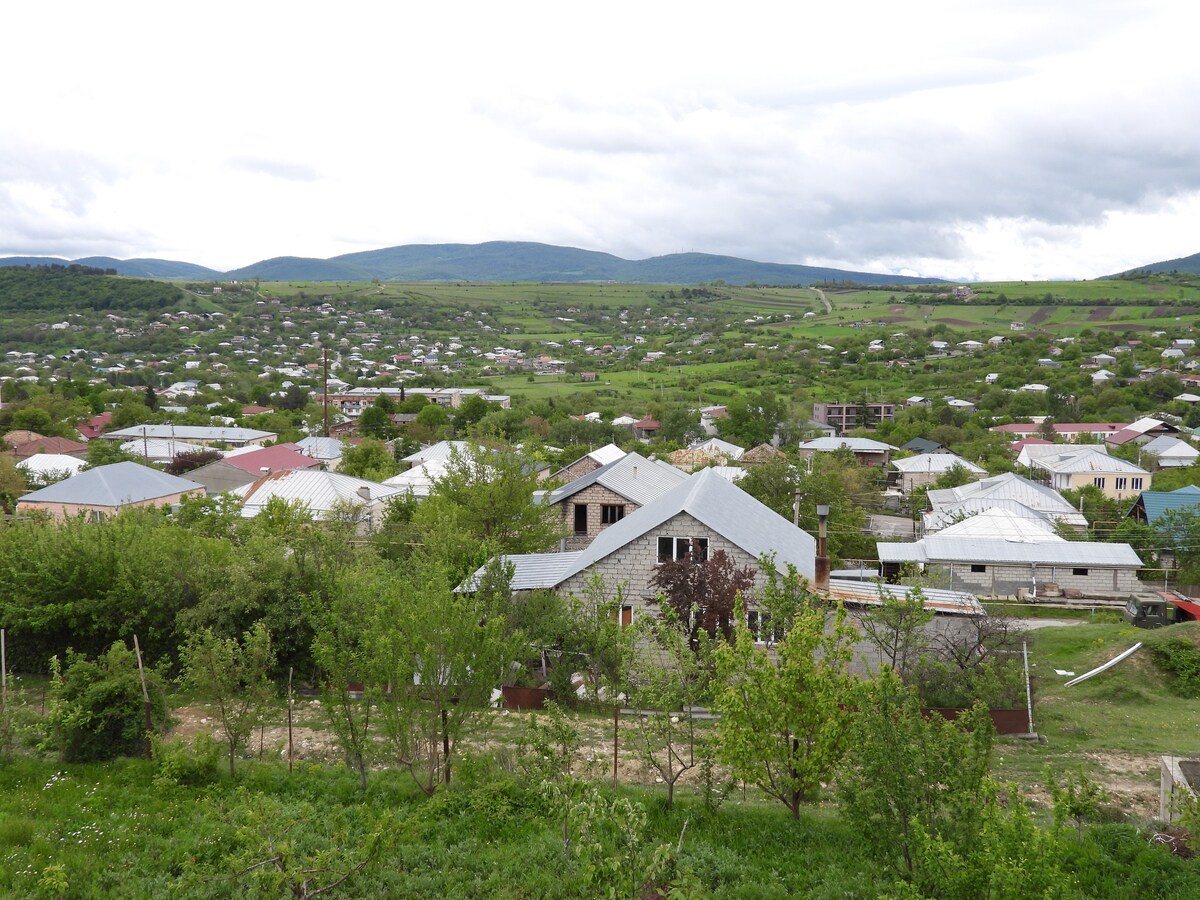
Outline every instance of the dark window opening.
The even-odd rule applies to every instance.
[[[1072,575],[1077,576],[1089,576],[1089,568],[1072,568]]]
[[[971,573],[985,573],[987,569],[986,570],[986,565],[980,564],[971,564]]]
[[[622,520],[625,514],[625,509],[624,505],[612,505],[606,504],[602,505],[601,522],[604,525],[610,525]]]
[[[574,504],[574,532],[577,534],[586,534],[588,530],[588,508],[587,504]]]

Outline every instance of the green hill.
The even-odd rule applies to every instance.
[[[9,266],[0,268],[0,311],[65,311],[82,309],[105,310],[126,310],[133,309],[156,310],[180,306],[186,299],[180,288],[158,281],[142,280],[84,272],[59,265],[43,266]]]
[[[1168,274],[1181,273],[1200,274],[1200,253],[1185,257],[1153,263],[1143,266],[1137,267],[1114,277],[1148,274]]]

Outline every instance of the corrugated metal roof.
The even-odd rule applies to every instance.
[[[466,441],[442,441],[407,456],[402,461],[415,464],[433,461],[444,462],[449,461],[454,451],[463,456],[468,453],[471,445]]]
[[[986,470],[979,466],[952,453],[926,453],[913,457],[893,460],[891,465],[899,471],[906,473],[943,473],[957,465],[974,474],[986,474]]]
[[[1147,522],[1153,525],[1169,511],[1185,509],[1192,509],[1200,507],[1200,487],[1192,485],[1187,485],[1174,491],[1167,492],[1161,491],[1143,491],[1137,502],[1141,504],[1145,511]]]
[[[127,504],[143,502],[192,490],[203,489],[201,484],[130,461],[125,461],[95,468],[19,498],[19,502],[76,504],[86,506],[117,507]]]
[[[501,557],[503,560],[512,564],[514,571],[510,586],[512,590],[532,590],[542,588],[551,588],[561,581],[564,573],[578,558],[579,552],[569,553],[547,553],[527,554]],[[474,572],[464,583],[461,589],[465,591],[473,591],[478,584],[486,568],[484,565]]]
[[[186,441],[220,441],[232,443],[243,443],[248,441],[275,438],[275,433],[253,429],[236,427],[196,426],[161,424],[147,424],[105,433],[105,439],[126,441],[145,438],[176,439]]]
[[[896,543],[878,542],[877,548],[881,562],[911,562],[995,564],[1036,564],[1108,568],[1140,568],[1143,562],[1129,544],[1067,541],[1012,541],[989,538],[963,538],[947,537],[937,534],[912,543]]]
[[[1200,456],[1200,451],[1186,441],[1167,435],[1162,435],[1152,440],[1142,447],[1143,452],[1170,459],[1194,459]]]
[[[124,442],[119,446],[122,451],[145,459],[158,461],[169,460],[182,453],[196,453],[208,451],[208,447],[179,440],[152,438],[140,439]]]
[[[311,436],[305,438],[298,442],[298,447],[307,455],[318,460],[327,461],[340,459],[344,451],[341,441],[333,437]]]
[[[687,479],[687,475],[669,465],[650,460],[633,451],[549,493],[546,503],[555,504],[563,501],[587,487],[598,484],[643,507]]]
[[[1147,471],[1134,464],[1089,447],[1088,449],[1041,456],[1032,460],[1032,466],[1057,474],[1086,473],[1092,472],[1115,473],[1134,475],[1149,475]]]
[[[1049,522],[1043,518],[1024,516],[1007,509],[994,507],[980,511],[937,532],[940,536],[949,537],[991,538],[1009,540],[1061,541],[1066,540],[1053,531]]]
[[[685,512],[755,558],[774,552],[777,566],[782,568],[791,563],[804,577],[813,578],[815,570],[815,539],[741,489],[706,468],[692,475],[656,500],[603,530],[564,576],[563,580],[575,575],[677,515]]]
[[[799,451],[810,450],[826,452],[830,452],[845,448],[858,452],[878,452],[893,451],[898,449],[885,443],[871,439],[856,437],[822,437],[799,443]]]
[[[884,583],[836,579],[830,578],[828,595],[848,605],[861,606],[877,606],[882,604],[881,591],[894,600],[908,598],[913,588],[907,586]],[[924,607],[937,613],[953,615],[986,616],[986,610],[974,595],[964,592],[926,587],[921,589],[924,599]]]
[[[242,499],[242,516],[253,517],[275,496],[288,503],[296,502],[308,509],[317,519],[343,504],[361,505],[386,499],[401,493],[401,489],[342,474],[310,469],[273,472],[248,485],[234,489],[230,493]],[[366,487],[370,501],[359,495],[359,489]]]
[[[586,455],[599,464],[604,465],[618,460],[625,456],[626,452],[612,442],[601,447],[591,451]]]
[[[265,448],[257,448],[248,452],[231,456],[226,454],[225,460],[235,467],[252,474],[260,474],[263,467],[275,471],[286,469],[304,469],[315,468],[321,465],[319,461],[300,452],[297,444],[281,444]]]
[[[693,442],[687,449],[703,451],[712,455],[719,455],[724,456],[731,460],[739,460],[746,452],[744,448],[716,437],[711,437],[704,440]]]
[[[74,475],[86,465],[85,461],[69,455],[50,453],[38,453],[16,462],[17,467],[32,475],[39,476],[58,476],[63,474]]]
[[[925,514],[925,527],[927,532],[951,523],[962,514],[998,506],[1020,513],[1018,506],[1022,506],[1040,517],[1061,521],[1074,526],[1086,527],[1088,523],[1085,517],[1052,489],[1012,473],[1005,473],[955,488],[929,491],[927,496],[932,512]]]

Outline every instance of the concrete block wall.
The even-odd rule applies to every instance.
[[[987,565],[985,572],[972,572],[969,563],[956,564],[952,567],[940,565],[933,567],[937,573],[946,576],[952,589],[966,591],[982,596],[1016,596],[1019,589],[1032,590],[1035,575],[1038,588],[1049,583],[1057,584],[1060,589],[1077,589],[1087,598],[1123,598],[1144,588],[1136,578],[1136,569],[1087,566],[1088,575],[1074,575],[1071,566],[1043,566]]]
[[[566,541],[566,550],[572,551],[585,549],[608,526],[602,523],[602,505],[624,505],[626,517],[640,507],[609,489],[595,483],[557,504],[562,510],[563,521],[568,534]],[[587,533],[578,535],[574,533],[575,505],[587,504]]]

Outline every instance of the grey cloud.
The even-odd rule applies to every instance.
[[[260,174],[293,182],[315,182],[321,177],[317,169],[307,164],[254,156],[236,156],[226,160],[225,165],[233,169],[254,174]]]

